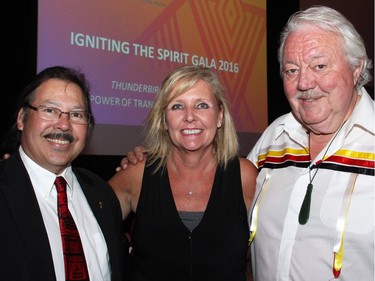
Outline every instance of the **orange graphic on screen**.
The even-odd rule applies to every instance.
[[[264,8],[260,8],[240,1],[193,1],[181,0],[171,2],[165,9],[144,31],[135,41],[141,44],[153,46],[171,51],[171,57],[153,62],[155,68],[165,67],[170,68],[171,64],[177,66],[181,64],[199,64],[217,69],[223,84],[227,90],[233,116],[238,131],[250,132],[261,132],[267,125],[267,119],[263,116],[267,115],[267,92],[266,67],[256,68],[257,64],[266,64],[265,46],[266,30],[266,12]],[[258,116],[262,116],[260,120],[256,120]]]

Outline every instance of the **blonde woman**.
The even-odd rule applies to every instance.
[[[147,134],[144,145],[147,153],[147,160],[120,171],[109,181],[120,201],[124,219],[131,211],[136,214],[135,225],[132,240],[134,248],[134,266],[132,280],[242,280],[246,280],[246,267],[249,233],[247,214],[253,197],[257,170],[250,161],[238,157],[238,146],[237,137],[224,95],[223,88],[216,74],[210,69],[197,66],[184,66],[173,71],[164,81],[160,92],[147,118]]]

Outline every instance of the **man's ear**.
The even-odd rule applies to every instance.
[[[359,65],[355,67],[355,69],[353,71],[353,77],[354,85],[352,86],[356,86],[360,77],[360,75],[362,72],[362,70],[364,66],[364,62],[365,61],[361,60]]]
[[[22,131],[24,126],[24,120],[25,112],[23,108],[22,107],[18,113],[17,118],[17,126],[18,130]]]

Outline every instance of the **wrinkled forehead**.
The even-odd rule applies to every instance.
[[[291,31],[286,38],[284,49],[286,45],[296,44],[302,41],[312,42],[316,42],[322,44],[339,45],[343,45],[343,38],[339,32],[335,30],[331,29],[325,28],[308,23],[304,23],[294,27]]]
[[[316,27],[312,27],[308,29],[298,29],[290,33],[286,39],[284,47],[283,62],[291,56],[318,56],[331,54],[340,55],[346,55],[345,51],[342,37],[336,33],[330,31],[326,31],[320,28]]]

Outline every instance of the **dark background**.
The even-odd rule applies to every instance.
[[[1,20],[2,46],[3,50],[2,63],[3,70],[1,75],[2,95],[1,111],[0,138],[5,134],[14,121],[15,104],[18,96],[22,90],[36,73],[37,35],[37,0],[22,1],[4,0]],[[365,40],[370,58],[374,59],[374,2],[370,0],[360,0],[356,1],[346,0],[324,1],[300,0],[267,0],[267,35],[268,103],[268,124],[279,116],[291,110],[283,93],[282,83],[279,73],[279,65],[277,59],[278,37],[282,28],[291,14],[300,8],[306,8],[314,4],[324,4],[337,9],[351,20]],[[88,168],[106,179],[110,179],[123,156],[110,156],[80,155],[74,164]],[[373,81],[367,88],[373,96],[374,90]],[[1,155],[6,151],[0,151]],[[355,9],[351,10],[354,4]]]

